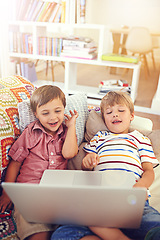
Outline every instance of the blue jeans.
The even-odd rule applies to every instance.
[[[160,227],[160,213],[149,205],[148,201],[146,201],[142,218],[141,224],[139,228],[137,229],[120,229],[122,230],[124,234],[133,239],[138,239],[143,240],[148,232],[152,229],[156,227]],[[153,238],[153,240],[158,240],[157,238]]]
[[[147,240],[160,240],[160,235],[158,234],[149,234],[149,231],[152,232],[154,228],[156,232],[157,230],[158,232],[160,225],[160,213],[156,210],[150,206],[149,205],[147,200],[145,204],[145,205],[142,219],[140,227],[137,229],[121,229],[123,233],[129,237],[129,238],[137,240],[144,240],[146,235],[152,235],[152,237],[147,237]],[[59,227],[52,235],[51,240],[76,240],[80,239],[85,236],[91,235],[95,235],[94,234],[88,227],[73,225],[66,225]]]
[[[85,236],[91,235],[95,235],[94,234],[88,227],[76,225],[65,225],[61,226],[57,229],[56,230],[52,235],[51,238],[51,240],[78,240]]]

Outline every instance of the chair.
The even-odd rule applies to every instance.
[[[128,37],[126,41],[126,45],[125,46],[128,51],[132,52],[132,55],[139,54],[140,59],[141,59],[144,64],[146,76],[146,78],[149,74],[149,70],[146,57],[146,54],[151,53],[152,55],[152,59],[154,68],[155,70],[155,63],[154,59],[152,42],[152,38],[148,29],[144,27],[133,27],[129,32]]]
[[[54,67],[59,64],[61,64],[65,69],[65,63],[63,62],[57,62],[56,60],[54,65],[52,60],[50,61],[51,65],[52,79],[53,83],[55,81],[54,74]],[[46,77],[48,74],[49,64],[49,60],[46,60]],[[39,60],[38,58],[35,64],[35,66],[37,66],[39,61]]]

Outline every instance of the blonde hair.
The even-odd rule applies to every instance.
[[[33,93],[31,97],[30,102],[31,108],[34,113],[36,112],[37,107],[44,105],[54,99],[60,98],[59,99],[61,100],[64,107],[66,106],[66,102],[65,95],[60,88],[57,87],[52,85],[45,85],[36,89]]]
[[[134,111],[134,104],[131,98],[127,93],[118,91],[111,91],[109,92],[102,98],[100,106],[102,117],[104,116],[104,111],[107,106],[114,106],[116,104],[122,104],[127,106],[130,111],[131,115]]]

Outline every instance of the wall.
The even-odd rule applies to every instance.
[[[160,0],[86,0],[86,22],[88,23],[103,24],[109,27],[115,27],[119,28],[125,25],[130,27],[135,26],[143,26],[148,28],[153,31],[160,31]],[[154,56],[157,61],[160,61],[160,37],[154,39],[154,45],[159,47],[154,49]]]
[[[86,19],[88,23],[92,23],[103,24],[110,26],[115,26],[119,27],[123,25],[132,26],[145,26],[153,30],[159,30],[160,32],[160,1],[158,0],[86,0],[87,2],[86,10],[87,14]]]

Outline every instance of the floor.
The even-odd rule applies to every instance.
[[[91,86],[98,87],[100,82],[100,81],[104,80],[113,79],[123,79],[127,80],[130,85],[131,81],[132,75],[132,70],[129,70],[124,76],[124,70],[122,69],[116,69],[116,73],[114,74],[109,73],[111,72],[109,67],[99,66],[94,66],[82,64],[78,64],[77,83],[77,84],[87,86]],[[152,62],[149,62],[149,67],[150,73],[146,79],[145,75],[144,68],[142,64],[140,75],[138,90],[137,97],[135,103],[135,105],[147,107],[151,107],[152,99],[156,91],[158,81],[159,77],[159,70],[160,68],[159,63],[156,63],[156,69],[153,69],[153,67]],[[54,80],[59,82],[63,82],[64,80],[64,67],[59,63],[54,63]],[[149,118],[153,121],[153,129],[160,129],[160,115],[148,114],[149,113],[136,112],[136,115]],[[52,75],[50,67],[48,70],[48,74],[46,76],[46,72],[45,69],[42,71],[37,72],[38,81],[39,80],[52,80]],[[40,63],[43,64],[44,68],[46,67],[45,63]]]

